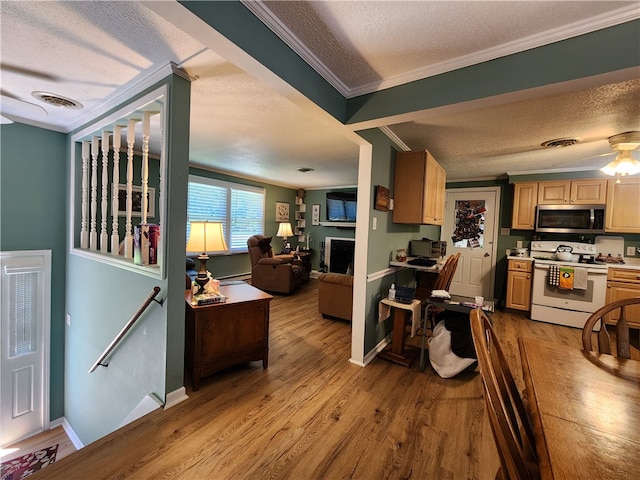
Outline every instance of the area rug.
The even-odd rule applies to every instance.
[[[50,464],[54,463],[59,445],[54,446],[28,454],[18,458],[4,462],[0,466],[0,480],[17,480],[26,478],[31,474]]]

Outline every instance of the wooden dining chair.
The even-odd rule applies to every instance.
[[[585,323],[582,334],[583,349],[589,351],[594,351],[592,341],[593,335],[597,336],[597,351],[601,353],[612,354],[620,358],[631,359],[631,350],[630,333],[628,321],[635,313],[635,321],[640,323],[640,296],[615,301],[605,305],[592,314]],[[612,351],[612,341],[610,333],[604,321],[615,322],[615,355]],[[599,331],[593,332],[596,326],[600,327]]]
[[[450,255],[445,262],[436,279],[433,286],[433,290],[444,290],[448,291],[450,287],[452,279],[455,273],[459,259],[461,254],[457,253],[456,255]]]
[[[471,329],[481,374],[485,401],[492,432],[499,456],[501,465],[496,475],[496,479],[540,479],[532,425],[517,387],[490,321],[486,314],[479,308],[471,311]]]

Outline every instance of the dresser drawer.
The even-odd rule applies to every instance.
[[[534,262],[521,260],[509,259],[508,264],[508,270],[515,271],[528,272],[532,272],[532,263]]]
[[[628,269],[608,268],[608,280],[613,281],[635,283],[640,285],[640,269]]]

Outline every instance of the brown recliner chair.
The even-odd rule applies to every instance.
[[[275,293],[282,293],[287,294],[292,292],[299,284],[303,282],[305,277],[304,270],[299,260],[295,260],[293,255],[280,255],[274,256],[271,244],[271,237],[266,237],[262,235],[256,235],[251,237],[247,241],[248,251],[252,269],[252,285],[262,290]]]
[[[334,317],[350,321],[352,320],[353,298],[353,276],[340,273],[323,273],[318,276],[318,306],[319,312],[324,316]]]

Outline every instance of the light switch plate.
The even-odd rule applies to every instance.
[[[634,256],[635,254],[635,247],[631,246],[629,246],[627,247],[626,256]]]

